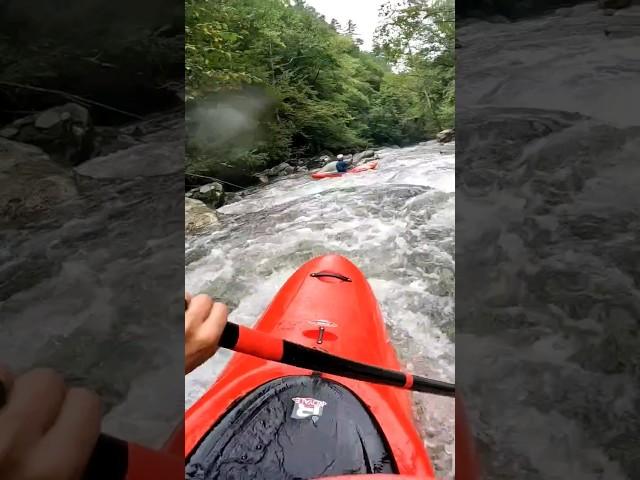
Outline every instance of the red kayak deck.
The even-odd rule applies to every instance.
[[[309,347],[317,348],[342,357],[399,371],[401,366],[388,337],[379,307],[372,291],[362,272],[346,258],[334,254],[310,260],[294,273],[281,289],[254,328]],[[371,478],[416,478],[426,480],[434,478],[433,467],[413,421],[410,392],[397,388],[322,374],[322,378],[332,381],[346,388],[358,398],[376,421],[390,450],[400,477],[371,475]],[[189,457],[211,429],[237,402],[259,387],[277,379],[292,376],[311,376],[313,372],[235,353],[213,386],[187,411],[185,419],[185,458]],[[322,344],[317,344],[319,327],[323,327]]]
[[[333,178],[342,177],[343,175],[359,173],[377,169],[378,165],[378,161],[374,160],[353,168],[344,173],[334,172],[316,172],[310,175],[311,177],[317,180],[327,178]]]

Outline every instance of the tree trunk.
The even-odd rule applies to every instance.
[[[271,68],[272,76],[272,85],[276,86],[275,85],[276,83],[275,70],[273,61],[272,44],[270,40],[269,43],[269,51],[270,55],[269,56],[269,60]]]
[[[438,131],[442,131],[443,130],[441,122],[433,106],[433,103],[429,94],[426,88],[423,92],[425,95],[427,102],[427,104],[431,113],[431,115],[438,130]]]

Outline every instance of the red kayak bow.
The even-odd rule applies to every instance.
[[[307,262],[294,273],[280,290],[253,329],[229,324],[221,344],[242,353],[235,353],[212,387],[187,411],[185,421],[185,454],[188,478],[203,476],[261,478],[267,472],[274,478],[292,477],[309,478],[338,476],[347,472],[400,474],[423,480],[434,479],[433,467],[413,419],[411,388],[454,395],[455,386],[405,374],[390,342],[377,301],[363,273],[345,257],[328,255]]]

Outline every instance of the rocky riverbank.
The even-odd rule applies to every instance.
[[[60,208],[70,201],[78,201],[84,193],[108,183],[122,183],[140,178],[160,180],[182,170],[183,143],[182,108],[177,108],[119,126],[100,127],[94,125],[90,110],[76,103],[68,103],[12,121],[0,129],[0,206],[0,223],[18,226],[42,219],[52,209]]]
[[[185,217],[185,230],[188,235],[202,234],[219,225],[219,220],[216,214],[215,210],[225,205],[241,199],[255,191],[260,187],[284,179],[289,176],[310,173],[316,171],[326,164],[337,160],[337,156],[332,154],[326,154],[311,158],[294,159],[277,165],[254,175],[260,183],[256,186],[238,191],[226,191],[224,180],[205,183],[190,189],[186,192]],[[345,161],[353,168],[369,161],[382,159],[379,153],[381,147],[343,156]],[[440,144],[445,144],[455,141],[455,129],[447,129],[437,134],[437,139]],[[392,148],[400,148],[396,146]]]
[[[185,230],[187,234],[201,234],[220,224],[214,210],[236,200],[242,198],[261,185],[265,185],[295,174],[302,174],[315,171],[327,163],[336,160],[336,155],[323,155],[308,159],[296,159],[284,162],[254,175],[258,185],[255,187],[238,191],[236,185],[235,192],[226,192],[224,180],[216,181],[197,186],[187,191],[185,207]],[[379,154],[374,150],[370,149],[353,155],[345,155],[345,160],[354,167],[372,159],[380,159]],[[212,178],[208,180],[216,180]]]
[[[156,179],[146,183],[155,183],[183,168],[184,116],[184,11],[166,0],[138,2],[135,6],[120,0],[110,2],[76,3],[62,10],[46,0],[35,0],[27,5],[17,0],[8,0],[0,6],[2,25],[0,37],[0,101],[3,107],[0,111],[0,223],[21,226],[50,217],[49,209],[58,209],[70,202],[81,202],[90,190],[111,182],[129,182],[136,178]]]

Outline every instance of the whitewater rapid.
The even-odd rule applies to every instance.
[[[231,310],[230,320],[240,324],[253,325],[283,283],[305,261],[325,253],[338,253],[351,259],[366,275],[379,302],[394,345],[407,368],[416,373],[455,382],[455,333],[454,329],[455,249],[455,146],[426,142],[413,147],[380,150],[379,170],[335,179],[313,180],[306,174],[297,174],[253,191],[242,199],[219,209],[223,227],[205,236],[187,238],[185,288],[192,293],[205,292],[227,303]],[[440,477],[453,478],[454,404],[453,399],[414,394],[416,413],[420,429]],[[229,352],[222,351],[186,378],[185,403],[187,408],[211,385],[230,357]]]
[[[638,286],[640,210],[638,152],[640,148],[640,48],[640,6],[636,5],[604,15],[594,1],[514,23],[467,22],[457,25],[457,134],[456,233],[458,241],[458,297],[456,327],[459,350],[458,389],[462,388],[488,478],[609,479],[639,478],[638,408],[640,404],[637,323],[640,301]]]

